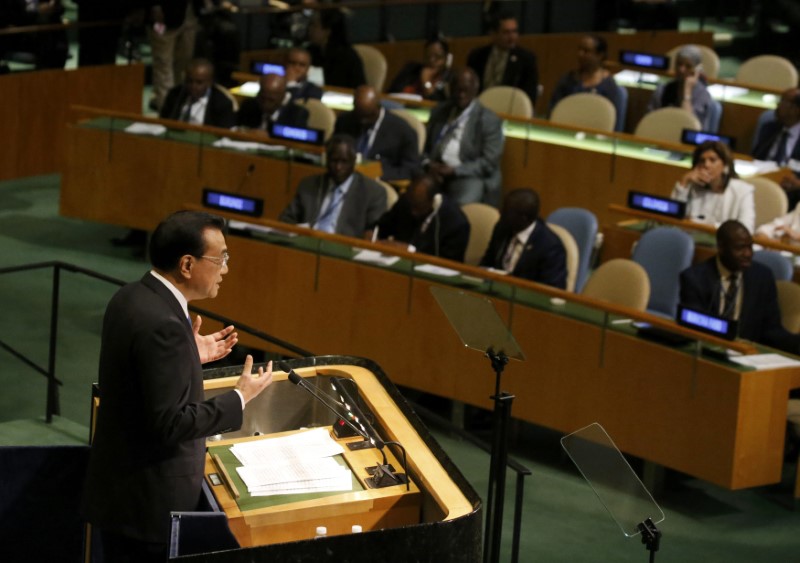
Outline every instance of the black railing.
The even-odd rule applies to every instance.
[[[59,387],[64,383],[57,378],[55,372],[56,362],[61,276],[62,271],[84,275],[117,286],[124,286],[126,282],[98,272],[60,261],[51,261],[11,267],[0,268],[0,275],[52,268],[53,272],[51,294],[48,356],[45,368],[1,339],[0,346],[11,354],[47,379],[47,394],[45,418],[48,423],[52,422],[53,415],[60,415]],[[190,310],[203,316],[220,322],[225,325],[236,324],[236,329],[277,346],[299,356],[312,356],[313,354],[301,348],[252,327],[235,323],[230,319],[218,314],[199,308],[190,306]]]

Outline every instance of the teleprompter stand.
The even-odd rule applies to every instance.
[[[598,498],[621,529],[626,538],[641,535],[641,541],[649,552],[649,562],[654,563],[662,535],[655,525],[664,520],[664,514],[601,425],[593,423],[562,438],[562,445],[585,479],[591,486]]]
[[[484,541],[484,563],[495,563],[499,561],[502,532],[506,468],[508,457],[508,432],[514,395],[501,391],[500,385],[502,373],[509,359],[524,360],[524,355],[492,304],[488,299],[449,289],[433,286],[431,292],[465,346],[483,352],[490,360],[495,376],[495,393],[490,398],[494,401],[489,482],[486,506],[486,519]]]

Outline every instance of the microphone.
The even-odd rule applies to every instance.
[[[255,169],[255,164],[251,163],[248,167],[245,174],[240,181],[235,191],[240,192],[243,187],[252,175]]]

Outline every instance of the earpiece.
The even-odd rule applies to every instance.
[[[442,203],[442,194],[440,193],[436,193],[438,194],[435,194],[433,199],[432,204],[433,211],[434,213],[438,211]]]
[[[452,53],[448,53],[446,56],[446,61],[445,65],[447,69],[451,68],[453,60],[453,56]]]

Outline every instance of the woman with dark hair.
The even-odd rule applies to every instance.
[[[560,100],[570,95],[578,93],[595,93],[605,97],[610,100],[617,110],[617,129],[621,129],[624,108],[622,94],[611,73],[603,66],[607,55],[607,43],[605,39],[597,35],[586,35],[580,39],[578,46],[578,69],[567,72],[557,83],[550,101],[550,112]]]
[[[448,43],[442,39],[436,38],[425,43],[424,50],[424,62],[410,62],[405,65],[394,79],[388,90],[391,93],[415,94],[426,100],[442,101],[446,99],[446,86],[450,80],[452,59]]]
[[[345,16],[339,9],[325,9],[316,12],[312,18],[308,28],[309,45],[308,50],[312,58],[312,65],[323,68],[325,85],[349,88],[354,88],[367,83],[362,61],[350,44],[347,36]]]
[[[659,85],[654,92],[647,109],[649,111],[665,107],[677,107],[693,113],[700,120],[702,130],[710,130],[714,128],[710,122],[712,115],[711,106],[713,101],[707,89],[705,79],[702,73],[700,49],[693,45],[686,45],[677,52],[675,63],[675,80]]]
[[[747,227],[751,233],[754,232],[755,222],[754,187],[738,178],[734,168],[732,155],[727,145],[717,141],[707,141],[697,146],[693,154],[692,167],[676,184],[672,193],[672,198],[687,202],[686,215],[688,219],[717,226],[727,220],[737,220]]]

